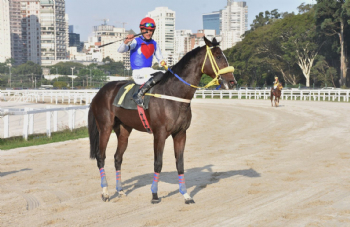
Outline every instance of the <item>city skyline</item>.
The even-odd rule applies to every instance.
[[[200,29],[203,29],[202,14],[209,13],[223,9],[227,5],[227,0],[210,1],[206,0],[202,1],[196,0],[189,2],[184,0],[172,1],[149,0],[146,4],[140,0],[131,0],[126,4],[119,8],[122,3],[119,1],[104,1],[100,5],[89,4],[92,0],[72,0],[66,1],[66,12],[69,16],[69,24],[74,26],[75,33],[80,33],[82,41],[87,41],[88,37],[92,32],[92,27],[104,23],[103,19],[109,19],[108,24],[120,27],[124,26],[126,30],[133,29],[136,33],[138,30],[138,22],[149,12],[153,10],[157,7],[167,7],[171,10],[175,11],[177,15],[176,20],[176,30],[188,29],[195,33]],[[267,0],[263,2],[260,0],[245,0],[249,8],[248,23],[248,30],[255,17],[260,12],[270,11],[277,8],[280,12],[297,12],[297,7],[304,2],[307,4],[315,2],[315,0],[292,0],[285,2],[274,0]],[[187,23],[191,20],[191,24]]]

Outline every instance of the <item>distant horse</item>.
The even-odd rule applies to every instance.
[[[154,86],[153,93],[176,97],[188,102],[183,102],[151,97],[149,103],[149,109],[145,113],[154,136],[154,174],[153,183],[151,187],[152,195],[151,203],[156,203],[160,202],[158,195],[158,185],[159,175],[162,169],[164,148],[166,139],[171,135],[173,138],[176,163],[179,179],[179,191],[184,196],[186,204],[195,202],[187,193],[184,175],[184,152],[186,140],[186,131],[189,127],[191,122],[191,106],[189,102],[195,94],[196,89],[194,85],[198,85],[203,74],[206,74],[218,81],[222,88],[227,89],[232,89],[236,81],[233,74],[233,67],[228,67],[228,63],[226,58],[221,49],[218,47],[219,43],[214,38],[212,42],[204,37],[206,45],[195,49],[188,53],[175,65],[163,75],[162,80]],[[90,158],[97,159],[97,165],[100,171],[102,192],[101,196],[103,201],[109,201],[108,187],[104,169],[106,154],[106,149],[112,130],[116,133],[118,141],[116,152],[114,156],[116,173],[116,189],[119,194],[123,194],[120,171],[124,153],[127,147],[130,134],[133,129],[144,132],[147,132],[141,121],[137,110],[130,110],[117,107],[112,104],[120,88],[128,82],[120,81],[117,82],[111,82],[102,87],[91,102],[88,117],[88,124],[90,143]],[[175,73],[181,78],[175,78]]]
[[[281,83],[279,83],[276,88],[277,89],[271,88],[270,98],[271,100],[271,104],[273,108],[273,99],[274,95],[275,97],[274,103],[275,101],[275,107],[278,107],[279,105],[279,101],[281,94],[281,92],[282,88],[283,88]]]

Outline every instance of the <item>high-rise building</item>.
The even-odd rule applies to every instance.
[[[10,24],[11,46],[11,57],[15,62],[16,65],[22,64],[27,62],[27,57],[24,44],[26,41],[26,37],[23,41],[22,32],[22,25],[21,4],[21,0],[9,0],[10,6],[9,4],[10,10]],[[23,18],[23,22],[24,24],[24,20]],[[25,4],[24,2],[22,5]]]
[[[40,0],[10,0],[10,19],[11,41],[11,57],[15,60],[15,64],[17,65],[25,63],[28,61],[32,61],[35,63],[40,64],[41,60],[40,57],[41,53],[40,36]]]
[[[78,48],[78,52],[79,51],[80,45],[80,34],[73,33],[69,33],[69,47],[73,47],[73,46]]]
[[[205,14],[202,15],[203,19],[203,29],[207,29],[214,30],[216,31],[216,35],[219,35],[220,33],[220,26],[221,22],[220,17],[220,11],[216,11],[211,13]]]
[[[220,27],[221,44],[221,48],[224,50],[233,47],[237,42],[242,41],[241,37],[248,29],[248,7],[245,1],[239,2],[232,0],[227,0],[227,6],[222,10],[208,14],[203,14],[203,29],[215,29],[217,32],[218,20],[219,18]]]
[[[233,46],[238,42],[242,40],[241,36],[248,30],[248,7],[246,2],[234,2],[234,0],[228,0],[225,9],[221,10],[221,33],[222,39],[221,46],[223,50],[224,50]]]
[[[69,33],[74,33],[74,26],[73,25],[69,25]]]
[[[65,9],[65,0],[40,0],[41,8],[41,49],[42,47],[41,59],[42,65],[50,65],[54,64],[58,60],[63,60],[67,58],[67,35],[67,29]]]
[[[5,62],[6,60],[7,59],[11,58],[11,46],[10,25],[10,20],[9,1],[7,0],[0,0],[0,62]]]
[[[174,54],[175,52],[174,64],[176,64],[185,54],[191,50],[191,39],[192,31],[190,30],[176,30],[175,33],[175,37]]]
[[[174,64],[175,44],[175,12],[167,8],[169,7],[156,7],[155,11],[148,12],[147,17],[151,17],[155,21],[156,25],[156,29],[153,38],[158,44],[160,46],[163,56],[167,62],[170,66]]]
[[[23,50],[25,56],[26,54],[26,61],[31,61],[37,64],[41,64],[41,42],[40,35],[41,31],[40,22],[40,0],[22,0],[21,3],[22,28],[22,32]]]

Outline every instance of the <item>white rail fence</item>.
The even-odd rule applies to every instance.
[[[10,134],[10,122],[19,122],[19,123],[23,122],[23,126],[22,135],[25,140],[27,140],[29,135],[34,134],[34,124],[38,124],[40,128],[35,131],[39,132],[45,130],[47,136],[51,138],[51,132],[56,132],[63,129],[68,128],[72,130],[77,126],[87,126],[87,124],[89,105],[84,106],[73,106],[61,108],[53,108],[47,105],[46,109],[32,109],[28,108],[22,109],[0,109],[0,116],[3,120],[3,138],[8,138],[14,136],[19,136],[18,133],[19,130],[13,129],[14,131],[18,131]],[[61,116],[61,120],[65,121],[59,129],[58,120],[59,112],[64,112],[64,114],[60,114]],[[42,124],[43,121],[42,116],[38,115],[43,113],[46,115],[45,124]],[[79,122],[76,121],[77,117],[77,113],[78,109],[84,112],[79,114]],[[40,116],[37,120],[34,120],[34,115]],[[18,118],[18,116],[23,116],[23,118]],[[15,118],[10,121],[10,117]]]
[[[98,91],[99,90],[25,90],[27,91],[20,90],[12,91],[14,90],[6,91],[0,91],[0,99],[5,101],[26,102],[42,102],[56,104],[75,104],[86,105],[91,103],[91,101]],[[343,89],[327,90],[287,90],[282,90],[281,99],[289,100],[330,101],[340,101],[349,102],[350,94],[350,90]],[[217,98],[224,99],[222,98],[254,99],[270,99],[270,90],[197,90],[193,98]]]
[[[46,134],[49,138],[52,132],[60,130],[58,126],[58,112],[65,112],[64,116],[61,116],[62,121],[68,121],[68,125],[62,122],[64,128],[74,129],[76,125],[76,114],[77,110],[85,112],[79,116],[81,126],[87,126],[87,119],[89,104],[98,91],[98,90],[37,90],[12,90],[10,91],[1,91],[0,99],[8,101],[25,102],[37,102],[41,101],[56,104],[60,103],[65,104],[79,104],[84,106],[74,106],[59,108],[48,107],[45,109],[31,109],[27,108],[23,109],[0,109],[0,115],[3,119],[2,125],[0,122],[0,129],[3,125],[3,136],[0,130],[0,138],[6,138],[14,136],[18,136],[18,128],[16,133],[10,133],[10,123],[16,122],[20,123],[23,122],[23,129],[21,134],[26,140],[30,134],[34,133],[34,120],[34,115],[38,115],[42,122],[43,116],[39,114],[46,113],[46,124],[38,127],[46,128]],[[281,99],[289,100],[328,101],[338,101],[349,102],[350,96],[350,90],[342,89],[336,90],[282,90]],[[270,90],[197,90],[193,98],[227,98],[231,99],[235,98],[242,99],[270,99]],[[15,114],[17,117],[10,120]],[[18,118],[19,116],[23,116],[23,118]]]
[[[339,101],[349,102],[350,94],[350,90],[342,89],[343,90],[337,90],[282,90],[281,99],[289,100],[318,101]],[[226,97],[230,99],[232,98],[245,99],[270,99],[270,90],[198,90],[195,94],[194,98],[218,98],[222,99]]]
[[[83,105],[90,104],[92,99],[99,90],[92,90],[8,90],[0,91],[0,99],[4,101],[25,102],[32,102],[36,103],[41,102],[48,102],[54,104],[65,104],[63,103],[72,104],[78,104]]]

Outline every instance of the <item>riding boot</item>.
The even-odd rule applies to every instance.
[[[137,105],[143,108],[144,108],[143,98],[142,98],[147,91],[160,81],[164,73],[160,72],[158,72],[152,75],[154,76],[152,77],[146,82],[143,85],[138,91],[138,92],[133,95],[133,99]]]

